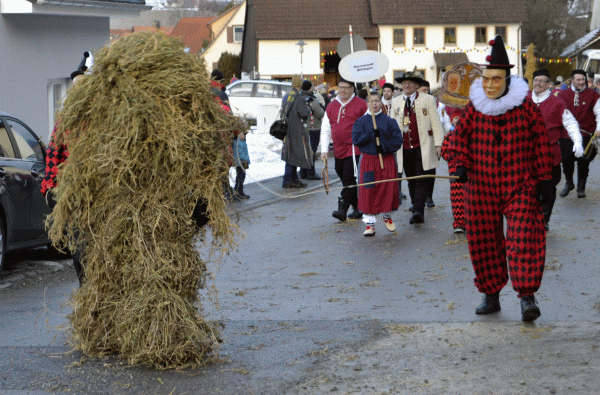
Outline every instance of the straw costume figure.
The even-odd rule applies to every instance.
[[[58,173],[55,194],[57,203],[48,220],[50,237],[56,246],[67,245],[73,250],[84,244],[85,281],[73,298],[73,311],[69,317],[72,327],[71,340],[76,348],[91,356],[100,356],[117,353],[131,364],[143,363],[159,368],[171,368],[206,363],[214,354],[218,341],[214,326],[200,316],[198,288],[205,288],[208,273],[206,264],[200,257],[195,244],[204,242],[207,227],[211,230],[211,252],[226,252],[233,247],[236,229],[226,214],[221,180],[228,171],[228,148],[237,122],[211,96],[209,80],[203,60],[185,52],[180,41],[160,33],[136,33],[111,43],[96,54],[93,72],[71,88],[59,116],[61,120],[55,135],[56,143],[69,146],[69,157]]]

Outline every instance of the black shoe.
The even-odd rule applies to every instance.
[[[235,201],[241,201],[242,199],[242,197],[236,193],[235,192],[232,196],[232,200]]]
[[[244,192],[237,191],[235,192],[234,193],[234,198],[237,197],[241,200],[249,199],[250,197],[250,196],[243,193]]]
[[[432,197],[427,197],[426,200],[426,205],[428,208],[432,208],[435,207],[435,204],[433,200],[432,201]]]
[[[577,192],[577,197],[580,198],[585,198],[586,196],[586,194],[584,189],[579,189],[578,187]]]
[[[300,188],[306,187],[309,185],[305,183],[304,183],[298,179],[297,179],[290,181],[299,187]]]
[[[299,177],[301,179],[306,179],[309,177],[305,174],[300,174]]]
[[[566,197],[569,193],[569,192],[575,188],[574,184],[571,182],[566,182],[564,187],[562,191],[559,194],[560,197]]]
[[[490,314],[495,313],[501,311],[501,308],[499,300],[499,292],[494,294],[486,294],[483,298],[483,302],[476,308],[475,313],[479,315]]]
[[[284,181],[282,185],[282,188],[299,188],[299,186],[291,180],[289,181]]]
[[[310,174],[305,178],[308,180],[321,180],[323,179],[319,176],[315,174]]]
[[[533,295],[522,295],[521,299],[522,321],[527,322],[533,321],[539,317],[540,317],[541,313],[540,309],[537,305],[537,301]]]
[[[424,223],[424,214],[418,210],[413,211],[413,215],[409,222],[411,224],[417,224]]]
[[[334,211],[332,214],[333,217],[341,221],[346,221],[347,216],[347,212],[350,206],[350,203],[345,201],[343,198],[338,198],[338,210]]]
[[[359,220],[357,219],[362,219],[363,213],[359,211],[356,207],[353,206],[353,209],[352,213],[348,214],[348,219]]]

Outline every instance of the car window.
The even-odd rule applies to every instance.
[[[258,85],[257,83],[256,97],[269,98],[276,98],[278,97],[277,92],[277,85],[268,83],[259,83]]]
[[[240,97],[249,97],[252,95],[253,83],[240,83],[233,86],[229,89],[229,96]]]
[[[15,158],[15,154],[7,131],[2,120],[0,120],[0,156],[8,158]]]
[[[281,88],[283,92],[283,96],[284,96],[290,92],[291,92],[292,88],[290,85],[282,85]]]
[[[6,122],[9,127],[12,131],[22,159],[44,161],[44,157],[43,148],[30,130],[21,123],[15,120],[11,120],[7,119]]]

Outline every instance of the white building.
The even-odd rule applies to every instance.
[[[227,52],[236,55],[240,55],[242,48],[246,8],[246,2],[245,0],[224,14],[214,19],[210,24],[210,26],[213,36],[211,43],[205,50],[202,55],[206,62],[206,66],[209,73],[215,68],[217,68],[217,64],[222,53]]]
[[[55,110],[59,107],[69,85],[71,72],[77,69],[85,51],[95,52],[109,41],[109,17],[116,16],[137,15],[141,11],[149,9],[144,0],[71,0],[67,2],[55,0],[0,0],[0,62],[2,69],[0,73],[0,111],[8,112],[22,120],[32,128],[41,139],[47,142],[53,126]]]
[[[526,21],[527,12],[523,0],[484,0],[477,2],[458,0],[443,2],[436,0],[404,1],[398,0],[339,0],[335,1],[305,0],[300,4],[292,0],[247,0],[249,6],[254,12],[246,13],[250,16],[246,23],[246,36],[243,49],[242,68],[249,72],[254,66],[263,78],[285,79],[301,72],[306,76],[336,85],[339,78],[337,67],[340,59],[336,51],[340,38],[348,32],[349,25],[364,38],[368,49],[382,51],[390,60],[390,68],[385,76],[387,81],[391,81],[402,72],[416,69],[422,71],[434,90],[441,84],[441,72],[449,65],[469,61],[484,64],[488,49],[488,42],[497,34],[504,36],[510,61],[516,66],[513,73],[522,73],[520,48],[521,24]],[[306,43],[301,54],[296,44],[300,39]]]
[[[515,65],[514,73],[521,74],[520,49],[521,22],[525,22],[527,14],[523,2],[519,0],[488,0],[475,3],[471,1],[461,0],[442,2],[431,0],[422,0],[418,2],[405,2],[394,0],[370,0],[372,20],[379,27],[381,50],[390,60],[390,69],[385,77],[389,82],[405,71],[420,70],[430,83],[432,89],[441,86],[442,73],[447,66],[469,61],[485,65],[489,47],[488,42],[498,34],[502,36],[506,45],[510,62]]]

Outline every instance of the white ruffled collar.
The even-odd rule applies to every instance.
[[[491,99],[486,96],[482,86],[481,78],[479,78],[471,85],[470,92],[470,98],[476,110],[486,115],[493,116],[501,115],[523,103],[529,90],[528,84],[519,76],[513,75],[511,79],[507,94],[497,99]]]

